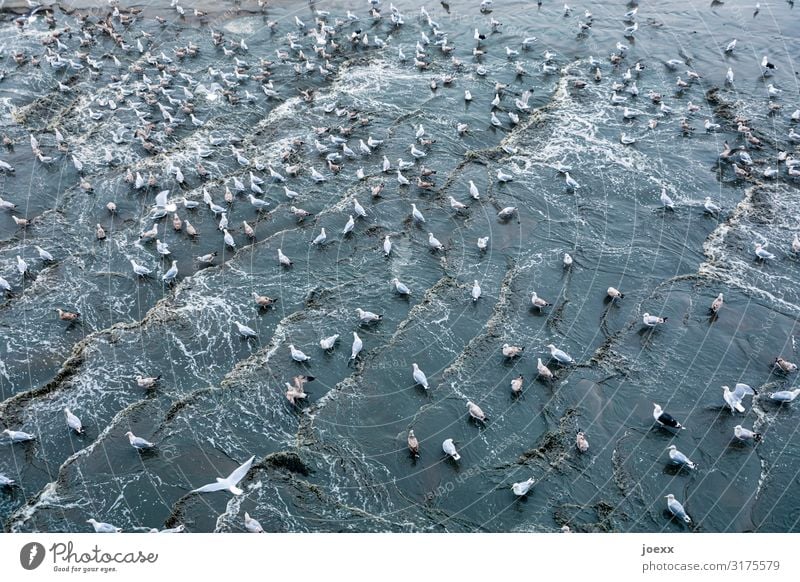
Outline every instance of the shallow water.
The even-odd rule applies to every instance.
[[[475,1],[426,6],[464,66],[458,68],[432,44],[427,47],[429,71],[415,69],[413,57],[421,31],[434,39],[415,2],[396,2],[406,23],[372,22],[365,3],[350,8],[361,20],[342,25],[330,78],[293,71],[297,56],[277,61],[297,17],[311,24],[311,8],[182,18],[154,3],[122,34],[132,49],[124,52],[98,31],[90,55],[103,63],[98,72],[15,64],[12,51],[42,56],[48,25],[39,14],[22,30],[3,21],[2,132],[15,142],[0,155],[16,171],[0,174],[0,195],[34,223],[23,231],[5,210],[0,225],[0,273],[13,286],[0,310],[0,424],[37,435],[33,444],[0,443],[0,471],[19,484],[0,491],[0,514],[6,531],[87,531],[90,516],[134,532],[184,523],[189,531],[242,531],[245,510],[270,531],[556,531],[566,523],[575,531],[686,531],[665,512],[664,494],[673,493],[686,507],[699,531],[799,531],[797,414],[792,405],[775,406],[764,395],[796,382],[770,368],[777,354],[794,361],[800,267],[791,252],[800,192],[782,165],[779,179],[736,179],[731,164],[717,164],[723,142],[745,144],[732,118],[743,114],[765,146],[750,149],[756,177],[782,150],[797,149],[787,138],[798,90],[792,57],[800,48],[796,11],[785,1],[763,6],[757,17],[741,6],[667,1],[640,7],[635,38],[623,38],[625,3],[605,1],[576,6],[566,18],[560,5],[496,1],[492,14],[480,14]],[[233,73],[233,58],[211,44],[210,28],[249,48],[235,52],[256,73],[259,58],[277,60],[269,70],[280,99],[268,99],[255,79],[239,80],[236,106],[193,90],[197,128],[187,119],[166,136],[162,114],[135,93],[141,72],[116,82],[136,62],[153,84],[161,74],[135,46],[139,37],[156,58],[162,53],[214,94],[214,69]],[[155,221],[180,270],[175,286],[160,283],[170,263],[138,235],[152,226],[151,211],[157,191],[202,202],[204,187],[216,203],[251,171],[260,176],[271,211],[258,215],[241,191],[227,210],[236,249],[226,247],[208,208],[177,211],[201,232],[196,239],[173,230],[169,217]],[[382,159],[413,161],[409,150],[420,123],[434,143],[425,147],[424,165],[436,171],[433,192],[415,187],[420,162],[406,173],[410,187],[381,172]],[[348,145],[357,152],[335,176],[314,148],[314,127],[353,127]],[[229,472],[253,454],[257,463],[242,483],[245,495],[187,493]],[[306,168],[285,183],[301,197],[292,201],[258,164],[284,171],[279,154],[297,138],[306,142],[292,159]],[[646,65],[625,105],[640,113],[631,121],[610,100],[611,88],[637,60]],[[746,381],[762,394],[734,418],[722,405],[721,386]],[[549,361],[550,342],[578,361],[549,384],[536,379],[536,357]],[[233,140],[251,165],[241,167],[226,141],[201,161],[212,177],[204,182],[193,169],[211,135]],[[306,402],[295,409],[284,398],[284,384],[300,372],[315,376]],[[132,134],[141,124],[133,107],[149,113],[160,154],[148,155]],[[659,402],[688,428],[676,435],[653,425],[652,402]],[[522,91],[532,88],[531,108],[514,127],[506,114]],[[696,472],[669,466],[666,448],[673,443],[699,465]],[[386,40],[386,48],[351,46],[348,36],[358,28]],[[137,190],[123,180],[127,169],[158,178],[158,187]],[[738,423],[765,433],[757,447],[732,441]],[[356,198],[367,212],[350,235],[340,235]],[[138,454],[123,435],[129,430],[157,444],[156,450]],[[83,420],[86,434],[68,433],[61,410],[67,406]],[[506,84],[495,129],[489,122],[495,82]],[[781,111],[769,116],[765,85],[781,87]],[[516,499],[509,486],[533,476],[537,482],[526,498]],[[691,68],[704,76],[676,94],[675,78]],[[644,312],[669,317],[665,326],[645,331],[640,320]],[[31,157],[29,133],[55,161],[44,165]],[[522,358],[508,362],[500,353],[503,342],[526,346]],[[467,416],[466,400],[478,403],[490,419],[482,426]],[[775,261],[754,262],[753,243],[767,241]],[[378,324],[358,325],[357,306],[384,315]],[[453,463],[440,450],[443,439],[454,438],[462,459]],[[405,446],[410,427],[421,441],[421,456],[412,460]],[[474,27],[487,34],[481,61],[472,57]],[[137,388],[136,374],[163,376],[155,391]],[[84,192],[70,156],[80,157],[93,192]],[[365,126],[325,111],[330,105],[358,112]],[[581,188],[569,192],[557,164],[568,164]],[[386,140],[369,156],[357,154],[358,139]],[[55,316],[56,307],[81,312],[80,323],[68,325]],[[250,293],[279,298],[273,309],[258,311]],[[430,391],[412,384],[412,362],[427,373]],[[344,18],[349,5],[333,0],[314,5]],[[765,53],[778,67],[772,79],[761,78],[759,63]],[[646,95],[658,91],[675,113],[662,114]],[[619,40],[630,47],[617,68],[608,59]],[[396,276],[412,289],[409,299],[395,295],[390,282]],[[578,429],[587,433],[589,453],[578,454],[573,442]],[[710,318],[708,307],[719,291],[726,299],[718,318]],[[554,304],[541,311],[529,308],[532,290]],[[258,340],[240,339],[234,320],[256,329]],[[65,55],[78,51],[78,33],[61,37]],[[658,202],[662,183],[677,204],[665,212]],[[171,98],[182,99],[187,80],[174,74]],[[178,60],[174,48],[198,44],[199,55]],[[365,347],[355,363],[349,360],[353,331]],[[312,357],[306,365],[291,361],[289,343]],[[717,218],[702,211],[706,195],[724,209]],[[555,52],[555,73],[542,72],[544,50]],[[131,271],[130,258],[154,270],[142,280]],[[68,156],[55,149],[54,127],[67,137]],[[57,27],[81,28],[75,17],[57,13]],[[202,269],[193,258],[216,250],[215,264]],[[318,340],[339,333],[334,351],[324,354]],[[513,398],[509,381],[525,376],[523,396]],[[445,253],[428,250],[428,231],[445,244]],[[43,265],[33,245],[50,250],[56,262]],[[589,32],[578,35],[586,7],[594,14]],[[298,222],[288,209],[294,204],[314,214]],[[15,256],[27,259],[32,273],[21,279]],[[309,244],[324,226],[329,238],[322,248]],[[449,195],[470,206],[465,213],[450,210]],[[606,301],[609,285],[626,293],[622,301]],[[496,218],[506,205],[519,208],[511,221]],[[277,263],[278,248],[295,262],[288,270]],[[424,226],[411,220],[411,202],[424,214]],[[243,219],[257,230],[254,243],[243,234]],[[684,136],[678,122],[686,115],[695,132]],[[703,131],[707,117],[723,126],[717,133]],[[500,33],[489,34],[490,17],[505,23]],[[387,259],[381,249],[387,233],[395,246]],[[477,278],[483,295],[474,303],[469,292]],[[167,171],[170,164],[182,168],[184,185]],[[724,86],[728,65],[736,71],[734,87]],[[373,199],[369,188],[385,181],[382,197]],[[108,231],[107,241],[94,239],[98,222]],[[469,198],[469,180],[478,185],[480,201]],[[317,66],[310,36],[302,49]],[[664,65],[672,58],[687,62],[674,72]],[[733,37],[739,40],[733,55],[721,51]],[[170,15],[161,27],[147,11]],[[621,132],[638,138],[633,146],[620,143]],[[476,247],[481,236],[491,237],[487,252]],[[520,45],[530,35],[538,38],[527,52]],[[561,263],[565,251],[575,259],[569,270]],[[505,45],[521,51],[515,59],[506,58]],[[329,179],[315,184],[310,166]],[[470,124],[466,136],[457,135],[457,123]],[[499,183],[499,168],[515,179]],[[314,89],[310,104],[298,92]],[[515,61],[529,74],[515,75]],[[688,101],[701,110],[688,116]]]

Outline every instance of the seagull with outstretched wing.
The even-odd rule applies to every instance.
[[[251,456],[246,462],[237,468],[226,478],[217,478],[215,483],[211,483],[197,489],[191,491],[191,493],[204,493],[224,490],[228,490],[235,495],[241,495],[244,491],[236,486],[245,476],[251,467],[255,457]]]

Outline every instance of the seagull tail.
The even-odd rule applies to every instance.
[[[760,433],[754,433],[754,441],[756,442],[760,442],[762,439],[762,434]]]
[[[461,457],[460,454],[456,453],[455,452],[452,456],[453,460],[457,460],[456,461],[460,460]]]
[[[740,403],[735,406],[736,411],[743,413],[745,412],[745,408]]]
[[[243,491],[243,490],[233,485],[229,488],[229,491],[235,495],[242,495]]]

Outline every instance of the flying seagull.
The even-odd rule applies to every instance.
[[[191,493],[202,493],[219,491],[223,490],[227,490],[236,495],[241,495],[244,491],[236,486],[246,475],[253,463],[255,456],[251,456],[246,462],[237,468],[226,478],[217,478],[215,483],[211,483],[197,489],[191,491]]]

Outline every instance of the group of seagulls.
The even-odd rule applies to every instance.
[[[382,196],[389,177],[393,176],[400,194],[415,186],[420,192],[437,191],[435,171],[426,165],[436,158],[435,140],[420,122],[414,126],[414,141],[405,148],[412,159],[394,164],[381,151],[384,141],[371,135],[353,136],[353,132],[371,121],[360,112],[333,106],[325,113],[354,122],[352,126],[314,128],[313,146],[298,137],[281,152],[281,161],[263,162],[233,140],[227,145],[240,173],[217,177],[202,163],[207,157],[228,155],[215,136],[199,148],[193,170],[169,163],[162,177],[137,167],[128,167],[123,178],[132,192],[157,193],[134,248],[138,258],[128,258],[135,281],[145,281],[157,271],[164,286],[179,284],[179,265],[166,238],[169,228],[192,239],[202,234],[186,217],[205,211],[214,220],[221,249],[195,258],[200,267],[211,265],[226,251],[237,252],[244,244],[229,219],[245,195],[254,219],[241,220],[241,231],[252,245],[258,228],[278,206],[264,197],[279,183],[292,204],[288,210],[300,224],[314,214],[298,206],[303,195],[289,188],[299,173],[307,173],[316,184],[331,182],[354,160],[372,165],[380,180],[369,188],[373,200]],[[131,141],[116,133],[115,139],[140,147],[146,156],[167,156],[169,138],[179,129],[206,127],[210,117],[201,111],[200,84],[176,65],[173,59],[157,49],[151,35],[141,34],[131,43],[133,14],[116,7],[112,16],[92,22],[88,16],[80,16],[80,47],[94,47],[107,37],[122,51],[138,51],[145,60],[133,62],[126,73],[114,55],[110,55],[117,69],[109,88],[132,99],[125,101],[139,120]],[[228,40],[222,32],[211,30],[212,48],[225,56],[218,70],[209,68],[209,74],[220,81],[221,94],[232,106],[257,99],[246,87],[248,81],[258,81],[265,102],[289,98],[269,79],[278,67],[291,67],[297,75],[332,77],[337,70],[331,56],[364,48],[382,50],[391,39],[362,31],[344,31],[360,19],[349,11],[347,18],[331,24],[319,11],[313,26],[294,16],[295,29],[286,36],[287,46],[277,51],[278,61],[260,60],[258,65],[247,65],[249,49],[244,39]],[[485,122],[492,130],[513,131],[531,111],[532,88],[518,92],[498,83]],[[89,51],[72,54],[60,32],[45,36],[43,60],[53,68],[96,74],[105,64],[92,58]],[[726,145],[719,159],[721,171],[730,163],[736,180],[755,180],[754,168],[762,164],[747,152],[761,147],[748,119],[736,118],[744,144],[735,150]],[[31,154],[40,164],[52,164],[62,152],[79,176],[79,188],[91,193],[90,165],[70,151],[71,139],[54,128],[56,151],[46,153],[39,137],[29,134]],[[456,48],[423,6],[419,16],[426,25],[415,48],[413,64],[420,72],[429,70],[434,61],[431,44],[446,56]],[[635,124],[640,114],[628,105],[640,94],[637,82],[646,65],[637,61],[613,84],[611,98],[626,123]],[[537,376],[547,383],[578,362],[553,343],[544,346],[545,360],[537,356]],[[502,24],[490,16],[485,34],[475,27],[471,52],[479,77],[488,73],[482,62]],[[435,212],[463,215],[486,198],[471,179],[460,200],[451,193]],[[238,486],[253,466],[254,455],[228,475],[190,493],[226,491],[238,496],[245,492]],[[341,219],[340,238],[359,237],[359,225],[370,221],[370,213],[354,195]],[[408,210],[411,223],[425,231],[430,253],[450,252],[428,225],[432,223],[413,202]],[[723,399],[732,414],[744,412],[743,399],[759,394],[746,384],[737,383],[733,391],[723,385]],[[305,373],[286,383],[286,400],[295,407],[308,400],[304,385],[315,378]],[[529,36],[516,48],[505,46],[505,57],[513,61],[518,78],[528,74],[518,58],[538,42]],[[651,91],[649,97],[659,113],[647,123],[651,129],[677,111],[678,105],[668,106],[661,95]],[[93,99],[85,114],[97,119],[123,105],[123,99]],[[692,91],[704,76],[690,69],[676,79],[677,99]],[[381,324],[383,315],[358,306],[353,322],[358,328]],[[637,7],[624,14],[626,25],[619,33],[628,41],[640,33]],[[679,430],[687,428],[655,403],[653,417],[659,426]],[[695,471],[698,466],[673,444],[667,448],[670,462]],[[800,159],[784,151],[779,158],[789,178],[800,176]],[[467,415],[480,427],[491,420],[477,402],[466,400]],[[299,365],[308,366],[316,358],[290,342],[287,356]],[[412,384],[426,391],[434,389],[424,371],[414,362],[411,367]],[[0,208],[9,211],[18,228],[28,229],[35,219],[16,216],[17,206],[0,198]],[[520,207],[498,202],[495,215],[501,224],[519,215]],[[142,453],[158,446],[130,431],[124,433],[131,447]],[[671,494],[666,496],[668,511],[688,524],[691,520],[681,503]],[[539,67],[544,75],[561,72],[555,54],[547,50]],[[62,409],[68,430],[85,435],[84,423],[68,408]],[[559,163],[565,191],[573,194],[586,189]],[[259,339],[258,331],[242,321],[231,321],[242,341]],[[518,178],[507,166],[494,170],[498,191]],[[631,46],[619,42],[609,59],[616,69],[625,62]],[[779,404],[790,403],[800,394],[800,389],[774,391],[768,398]],[[420,457],[424,441],[410,428],[406,442],[412,457]],[[508,360],[522,359],[526,347],[503,343],[499,352]],[[760,442],[762,434],[736,425],[733,436],[743,442]],[[782,90],[770,83],[765,87],[770,110],[777,113]],[[174,59],[189,59],[205,48],[190,43],[175,49]],[[643,312],[642,325],[653,330],[668,324],[668,318]],[[515,496],[528,496],[536,481],[533,476],[510,486]],[[35,435],[6,428],[3,433],[13,444],[36,440]],[[324,336],[318,344],[325,353],[334,352],[343,332]],[[92,235],[100,242],[115,236],[113,225],[95,224]],[[357,331],[353,331],[349,362],[357,360],[365,347]],[[440,448],[451,461],[461,461],[454,439],[446,438]],[[684,136],[692,133],[688,118],[702,108],[689,102],[680,126]],[[533,291],[530,296],[530,308],[541,312],[554,304]],[[332,240],[324,227],[307,244],[321,250]],[[257,310],[267,310],[279,299],[252,292]],[[413,291],[396,276],[389,282],[398,296],[411,297]],[[475,304],[484,296],[479,279],[472,278],[468,299]],[[579,454],[589,451],[588,435],[579,429],[573,443]],[[136,376],[139,388],[155,389],[161,376]],[[78,322],[81,312],[55,308],[61,322]],[[579,36],[590,32],[594,18],[588,10],[578,24]],[[763,77],[772,77],[778,69],[765,55],[759,64]],[[797,365],[778,357],[773,367],[787,375],[796,371]],[[245,512],[243,525],[248,532],[263,533],[262,525]],[[405,16],[392,4],[389,17],[393,29],[405,24]],[[186,197],[196,176],[201,181],[202,202]],[[59,260],[40,246],[34,246],[41,263],[46,266]],[[121,528],[90,518],[95,532],[119,532]],[[31,275],[29,262],[17,254],[17,270],[22,280]],[[291,269],[295,263],[279,247],[276,268]],[[759,260],[770,261],[777,257],[758,242],[754,253]],[[723,210],[707,196],[702,207],[707,214],[719,216]],[[663,208],[676,211],[676,205],[663,186],[659,200]],[[386,258],[393,256],[391,234],[384,235],[380,250]],[[370,0],[370,17],[377,23],[384,17],[377,0]],[[522,394],[525,378],[520,374],[511,380],[512,395]],[[432,91],[453,83],[453,76],[430,80]],[[613,286],[605,292],[610,301],[621,301],[626,296]],[[715,317],[725,304],[720,292],[709,308]],[[492,0],[482,0],[478,11],[486,17],[492,13]],[[710,117],[703,122],[708,134],[722,129]],[[11,164],[0,159],[0,172],[10,176],[16,171]],[[324,161],[322,172],[305,160],[313,154]],[[736,38],[725,45],[723,55],[732,55],[737,49]],[[677,59],[664,63],[670,71],[689,64]],[[625,146],[636,144],[636,137],[623,133],[619,139]],[[119,212],[114,200],[103,205],[112,218]],[[486,250],[492,238],[484,236],[477,239],[477,249]],[[761,177],[775,180],[781,172],[767,167]],[[460,138],[472,131],[466,122],[456,125]],[[596,82],[603,82],[600,63],[590,72]],[[353,172],[361,182],[370,178],[362,166]],[[15,53],[19,66],[37,56]],[[10,293],[13,285],[0,276],[0,289]],[[299,91],[305,102],[313,102],[313,90]],[[0,486],[12,486],[15,481],[0,473]],[[800,255],[800,239],[795,235],[791,251]],[[173,0],[176,13],[183,19],[187,10]],[[65,78],[58,82],[58,92],[70,92]],[[725,82],[733,87],[734,71],[728,67]],[[451,55],[452,67],[459,71],[464,64]],[[574,258],[565,253],[563,266],[570,269]],[[406,62],[404,50],[397,48],[398,61]],[[586,82],[577,78],[572,86],[580,90]],[[473,94],[465,89],[464,102],[472,102]],[[792,128],[789,141],[800,141]],[[270,29],[278,29],[278,22],[268,21]],[[155,247],[153,254],[140,254],[149,247]],[[305,54],[310,47],[318,61]],[[114,163],[110,151],[104,162]],[[564,4],[565,17],[573,10]],[[205,14],[195,9],[195,18]]]

